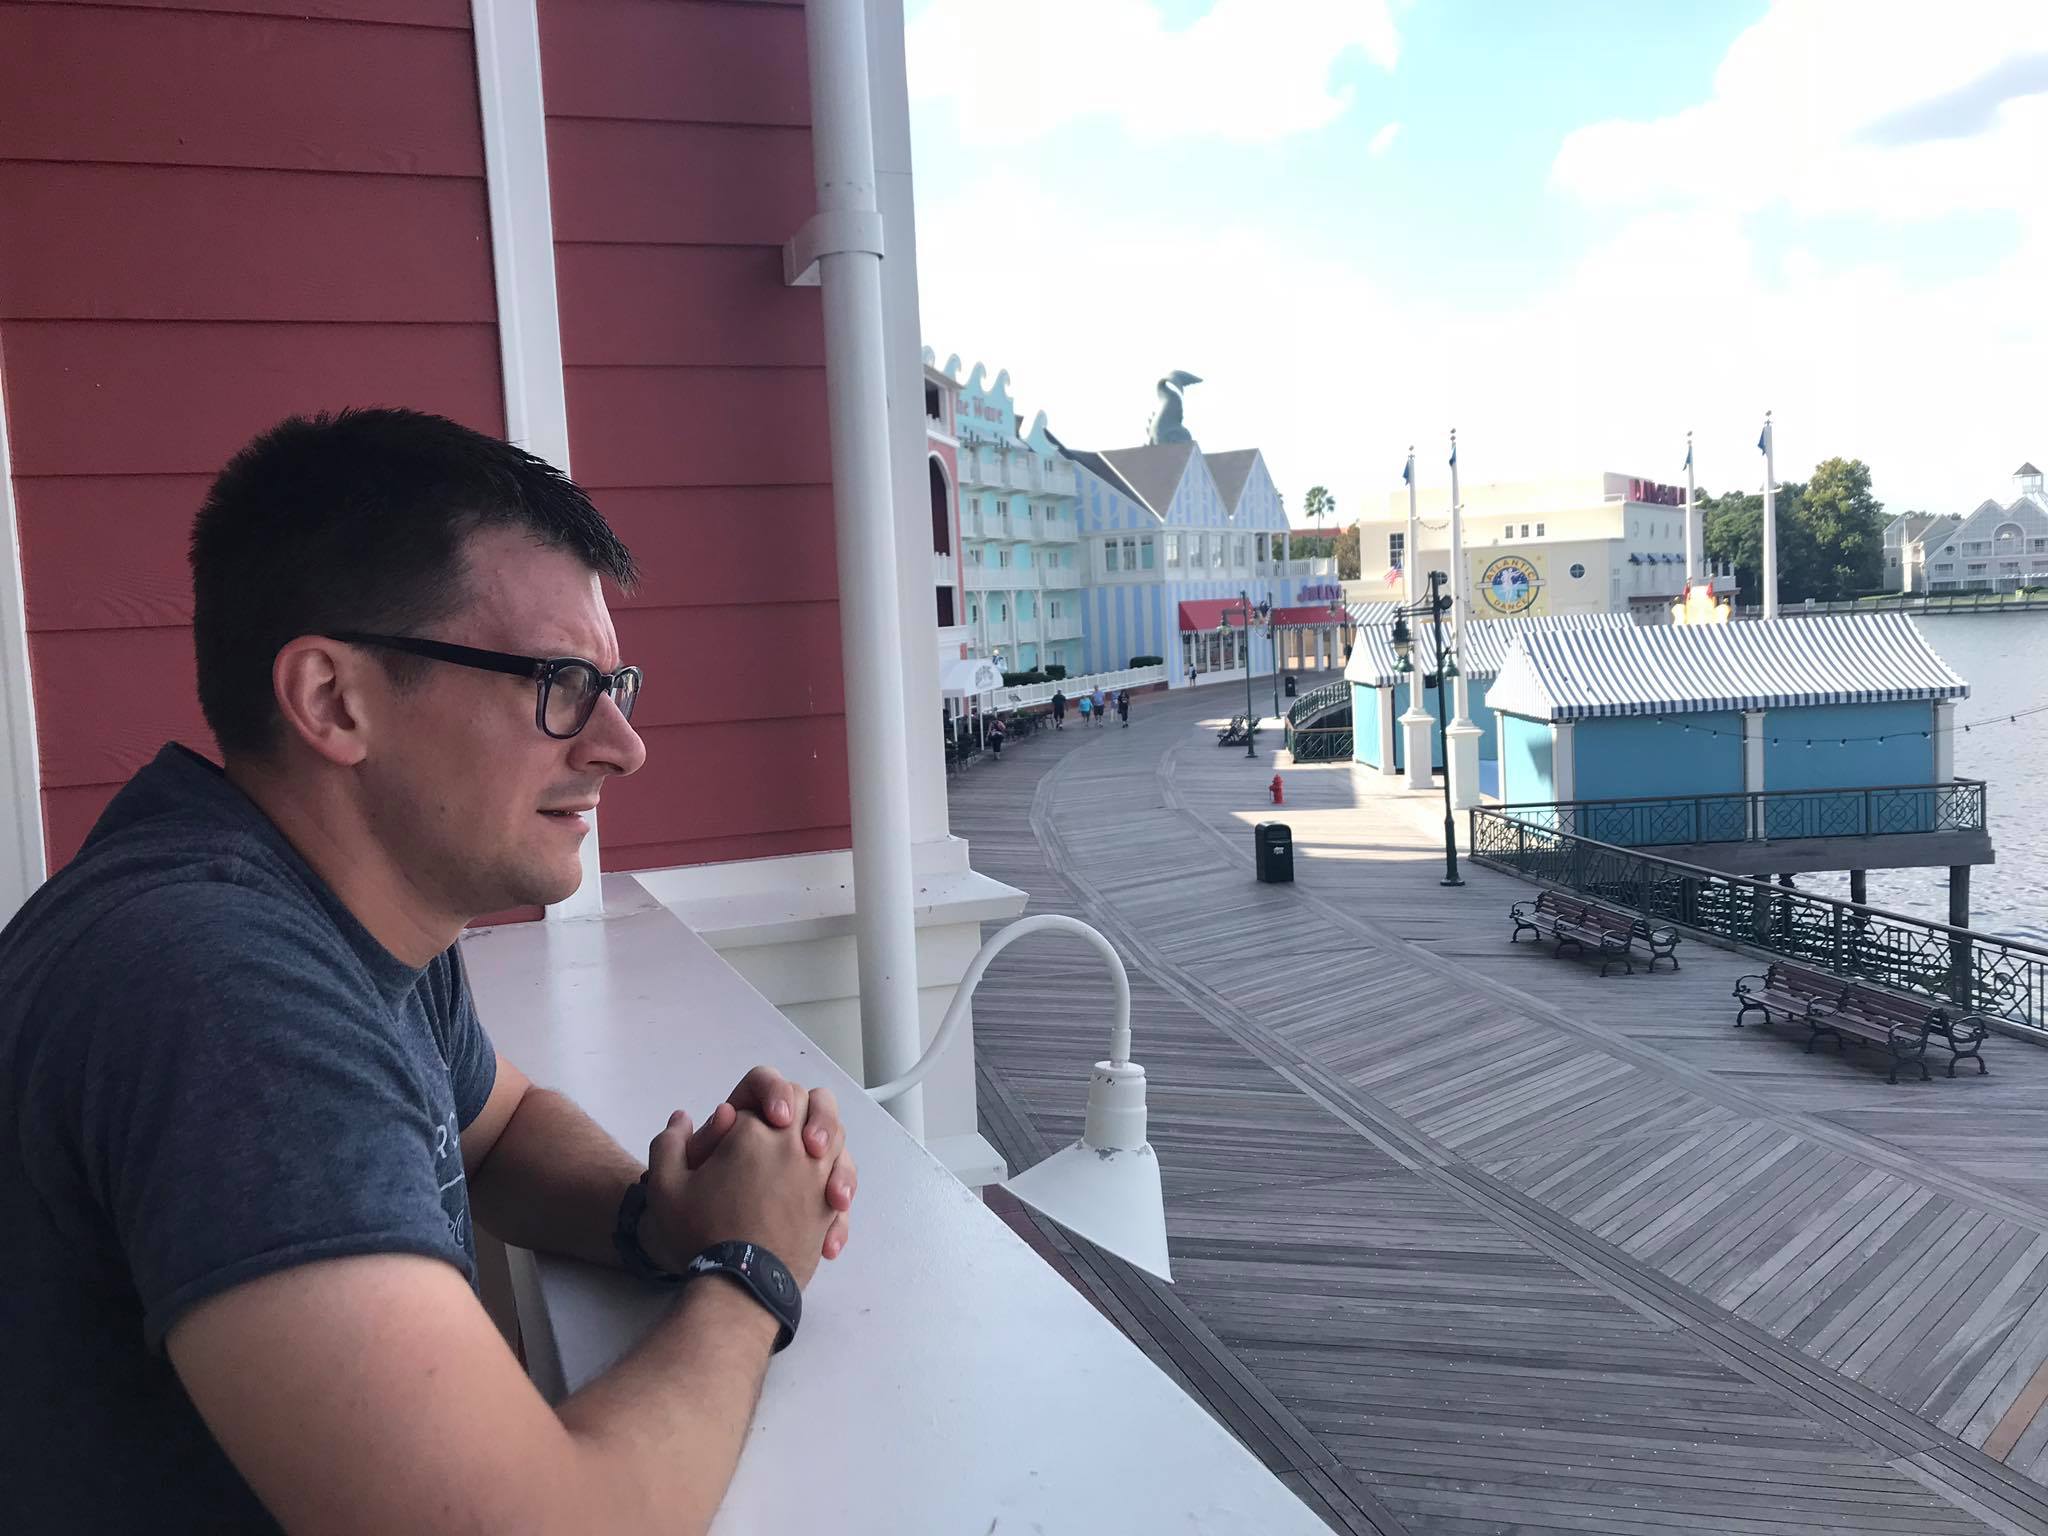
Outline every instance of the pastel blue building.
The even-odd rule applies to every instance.
[[[1391,635],[1397,603],[1383,602],[1353,606],[1350,613],[1358,628],[1345,675],[1351,686],[1353,760],[1391,775],[1405,770],[1405,745],[1396,722],[1408,705],[1412,674],[1401,672]],[[1555,630],[1617,629],[1634,627],[1636,621],[1627,613],[1600,612],[1514,616],[1474,621],[1453,652],[1456,663],[1468,680],[1468,696],[1478,700],[1497,676],[1514,641],[1521,636]],[[1437,690],[1428,620],[1409,620],[1415,643],[1410,662],[1424,670],[1423,707],[1434,719],[1437,711]],[[1493,712],[1474,708],[1474,724],[1480,727],[1481,788],[1495,789],[1498,777],[1484,765],[1498,763],[1499,725]],[[1442,743],[1432,729],[1432,768],[1442,769]],[[1445,699],[1447,718],[1453,705]]]
[[[1952,778],[1952,710],[1969,691],[1905,615],[1883,614],[1686,626],[1533,630],[1517,637],[1485,699],[1497,722],[1503,801],[1509,803],[1688,797],[1942,784]]]
[[[1248,659],[1242,631],[1217,632],[1245,594],[1280,611],[1279,648],[1292,665],[1334,665],[1341,656],[1342,612],[1334,606],[1340,595],[1332,559],[1292,560],[1288,526],[1278,491],[1258,449],[1206,455],[1191,442],[1090,452],[1059,446],[1077,473],[1078,518],[1086,565],[1083,623],[1085,665],[1090,672],[1121,669],[1135,656],[1162,656],[1174,686],[1244,677]],[[1253,675],[1265,675],[1273,665],[1271,648],[1263,635],[1250,646]]]

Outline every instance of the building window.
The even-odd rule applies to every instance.
[[[1388,566],[1394,569],[1404,569],[1405,547],[1405,530],[1388,534]]]
[[[1011,551],[1007,548],[998,548],[996,552],[997,556],[997,567],[1002,568],[1008,568],[1011,563]]]
[[[1521,525],[1520,536],[1525,539],[1530,536],[1530,525],[1525,523]]]
[[[1156,562],[1156,550],[1154,540],[1147,538],[1140,543],[1140,568],[1146,570],[1151,570],[1155,568]]]
[[[1168,533],[1164,535],[1165,547],[1165,560],[1168,567],[1176,567],[1180,564],[1181,552],[1181,541],[1178,533]]]
[[[1037,618],[1037,601],[1035,596],[1025,595],[1020,598],[1020,617],[1027,618]]]
[[[1048,598],[1048,618],[1056,620],[1061,616],[1060,600],[1056,598]]]
[[[1005,621],[1007,617],[1007,604],[999,599],[994,606],[994,618],[999,622]]]
[[[980,610],[978,602],[970,598],[968,606],[968,618],[970,624],[977,624],[980,619]]]
[[[965,554],[969,565],[979,567],[983,562],[983,549],[979,546],[969,547]]]
[[[1118,544],[1116,540],[1112,539],[1106,541],[1103,546],[1104,562],[1104,571],[1113,573],[1118,570]]]
[[[1545,525],[1542,521],[1535,524],[1535,537],[1542,538],[1546,536]]]
[[[1264,564],[1268,562],[1269,556],[1269,548],[1268,535],[1262,533],[1255,536],[1255,553],[1257,563]]]
[[[1122,556],[1125,570],[1132,571],[1138,570],[1137,541],[1133,538],[1125,538],[1122,542]]]
[[[1214,567],[1219,568],[1224,565],[1226,556],[1226,538],[1221,534],[1214,536],[1212,562]]]

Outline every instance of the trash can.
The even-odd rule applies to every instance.
[[[1276,822],[1263,822],[1255,825],[1256,874],[1260,883],[1291,883],[1294,878],[1291,828],[1287,824]]]
[[[1297,684],[1295,674],[1286,674],[1284,680],[1284,692],[1287,697],[1295,697],[1297,693]]]

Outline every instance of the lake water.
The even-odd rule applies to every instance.
[[[1972,928],[2048,944],[2048,757],[2048,711],[2008,722],[2007,715],[2048,705],[2048,612],[1960,617],[1918,617],[1915,621],[1935,649],[1972,687],[1971,697],[1957,704],[1957,730],[1953,769],[1959,777],[1985,779],[1996,864],[1976,867],[1972,876]],[[1872,906],[1947,921],[1946,871],[1937,868],[1869,872],[1868,899]],[[1822,894],[1847,897],[1847,876],[1799,876],[1800,887]]]

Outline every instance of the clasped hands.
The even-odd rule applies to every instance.
[[[712,1243],[729,1240],[750,1241],[773,1252],[805,1286],[821,1259],[836,1259],[850,1238],[849,1212],[857,1187],[857,1171],[829,1089],[805,1089],[765,1066],[752,1069],[701,1127],[679,1109],[649,1145],[648,1203],[641,1224],[641,1245],[658,1265],[675,1271]]]

